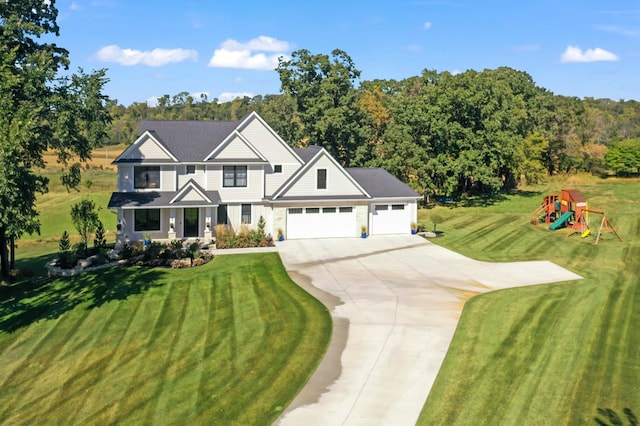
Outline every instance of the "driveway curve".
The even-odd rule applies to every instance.
[[[376,236],[363,239],[337,239],[289,240],[278,243],[278,250],[289,273],[296,282],[327,305],[334,319],[334,331],[328,353],[306,386],[278,420],[280,425],[411,425],[415,424],[447,351],[465,301],[473,295],[497,289],[580,279],[578,275],[547,261],[492,263],[476,261],[431,243],[419,236]]]

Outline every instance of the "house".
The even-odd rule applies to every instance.
[[[266,222],[266,232],[276,236],[279,230],[288,238],[358,237],[364,225],[370,235],[404,233],[411,233],[411,222],[416,222],[418,193],[381,168],[343,168],[325,149],[318,147],[295,149],[287,145],[258,114],[252,113],[242,120],[230,122],[212,121],[141,121],[139,136],[114,162],[118,169],[118,191],[112,194],[108,207],[118,212],[118,242],[142,240],[147,233],[154,239],[199,238],[205,241],[215,237],[215,224],[227,224],[237,229],[242,223],[254,228],[262,216]]]

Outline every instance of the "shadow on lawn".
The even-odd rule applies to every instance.
[[[31,288],[18,292],[14,292],[0,300],[0,331],[11,332],[43,319],[56,319],[80,304],[88,303],[87,309],[92,309],[114,300],[124,300],[132,295],[141,294],[150,288],[164,285],[158,283],[160,278],[163,274],[162,270],[154,268],[126,267],[116,267],[92,273],[85,273],[73,278],[56,280],[37,288]]]

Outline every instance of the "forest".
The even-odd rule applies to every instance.
[[[131,143],[136,139],[138,122],[144,119],[195,120],[239,120],[252,111],[257,111],[290,146],[321,145],[345,166],[384,167],[426,197],[437,196],[457,197],[467,194],[488,194],[516,188],[520,184],[537,183],[549,175],[580,172],[599,174],[636,175],[640,172],[640,103],[635,100],[618,100],[569,97],[555,94],[537,85],[528,73],[506,67],[455,74],[426,69],[420,75],[401,80],[360,81],[360,72],[346,52],[337,49],[329,54],[317,54],[301,49],[293,53],[290,60],[281,60],[276,70],[281,82],[281,94],[239,98],[228,103],[202,96],[196,99],[187,92],[161,96],[154,107],[140,101],[124,107],[111,99],[107,106],[112,119],[106,140],[111,144]]]

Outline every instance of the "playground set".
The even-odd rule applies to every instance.
[[[604,232],[613,232],[620,241],[623,241],[611,224],[603,211],[593,210],[588,209],[587,201],[580,191],[573,189],[562,189],[560,194],[550,194],[544,197],[541,206],[532,213],[531,223],[537,225],[543,223],[549,225],[549,230],[556,230],[565,227],[569,230],[568,236],[579,233],[583,239],[592,234],[589,224],[589,215],[597,215],[601,216],[600,224],[597,230],[595,244],[597,244]]]

